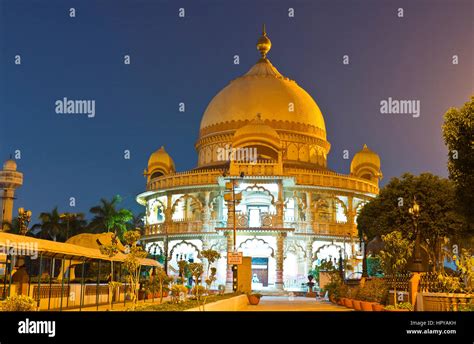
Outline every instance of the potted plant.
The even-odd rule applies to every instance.
[[[379,303],[385,303],[388,296],[388,290],[386,285],[382,278],[374,278],[366,281],[363,286],[359,288],[357,297],[361,302],[361,307],[362,311],[383,311],[383,306]]]
[[[386,311],[405,312],[412,311],[414,310],[413,305],[407,302],[401,302],[403,303],[399,303],[396,305],[391,305],[387,306],[384,308]]]
[[[250,305],[258,305],[262,296],[262,295],[258,293],[254,293],[252,292],[247,294],[248,300]]]

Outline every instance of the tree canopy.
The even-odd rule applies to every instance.
[[[446,179],[427,173],[423,173],[417,176],[407,173],[398,178],[392,178],[375,199],[362,208],[357,218],[357,223],[360,235],[365,236],[370,240],[377,236],[386,234],[395,231],[400,231],[404,237],[413,240],[415,234],[413,220],[408,210],[412,205],[415,196],[421,210],[418,220],[418,227],[423,245],[432,256],[432,260],[439,256],[440,240],[445,237],[458,238],[461,233],[464,224],[463,220],[456,211],[456,206],[453,183]]]
[[[471,227],[474,222],[474,125],[474,96],[472,96],[469,102],[465,103],[460,109],[455,108],[451,108],[444,114],[444,123],[442,127],[444,140],[448,148],[448,169],[450,179],[454,182],[456,191],[456,199],[460,211],[466,218]]]

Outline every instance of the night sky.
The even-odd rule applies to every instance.
[[[145,180],[142,174],[151,153],[163,145],[173,158],[179,172],[196,167],[197,157],[194,148],[202,115],[211,98],[230,81],[246,72],[259,58],[255,45],[264,22],[273,45],[268,57],[282,74],[295,80],[314,97],[325,117],[328,139],[332,146],[328,163],[330,169],[343,173],[349,173],[350,160],[342,159],[342,150],[347,149],[353,154],[366,143],[381,156],[384,182],[407,171],[417,174],[426,170],[446,177],[446,151],[441,134],[442,116],[448,108],[462,106],[474,91],[474,59],[473,0],[418,1],[161,1],[157,0],[47,1],[0,0],[0,157],[2,161],[18,150],[22,153],[17,167],[24,173],[24,185],[18,190],[15,208],[22,206],[32,210],[34,218],[58,205],[61,211],[86,212],[103,197],[109,198],[116,194],[124,196],[124,206],[139,210],[134,197],[145,189]],[[96,114],[93,119],[83,115],[61,115],[55,113],[55,101],[63,98],[96,100]],[[388,98],[421,100],[421,116],[380,114],[380,101]],[[69,197],[76,197],[76,208],[69,208]],[[131,65],[125,65],[122,58],[128,53],[131,57]],[[177,111],[180,101],[186,104],[186,113]],[[178,18],[179,7],[185,8],[186,18]],[[69,18],[70,7],[76,8],[76,18]],[[294,8],[295,18],[288,18],[288,7]],[[131,160],[124,159],[124,150],[131,150]],[[350,59],[349,66],[341,63],[346,53]],[[399,7],[404,8],[404,18],[396,16]],[[233,56],[240,55],[240,65],[234,65]],[[15,65],[15,55],[21,55],[21,65]],[[458,55],[459,65],[452,64],[453,55]]]

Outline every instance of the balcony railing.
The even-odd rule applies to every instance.
[[[335,222],[313,222],[310,227],[307,222],[290,217],[285,217],[283,223],[283,228],[290,228],[294,229],[296,234],[300,233],[342,237],[357,236],[358,234],[356,226],[349,223]],[[190,220],[178,219],[168,224],[162,223],[150,225],[146,226],[145,235],[169,234],[178,233],[194,233],[205,232],[203,221],[199,220]],[[277,214],[263,213],[260,216],[260,223],[251,225],[248,214],[236,213],[237,228],[264,228],[266,229],[279,227],[278,223]],[[206,228],[213,231],[215,228],[232,227],[233,223],[222,220],[211,220]]]

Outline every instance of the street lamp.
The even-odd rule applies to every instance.
[[[415,240],[414,255],[410,269],[413,272],[421,272],[424,270],[423,267],[421,254],[420,237],[420,232],[418,228],[418,219],[420,215],[420,207],[416,201],[416,197],[414,197],[414,202],[413,206],[409,208],[409,212],[412,217],[416,237]]]
[[[24,211],[26,210],[22,207],[18,209],[18,216],[19,230],[19,234],[21,235],[25,235],[28,231],[28,226],[31,219],[32,212],[30,210]]]

